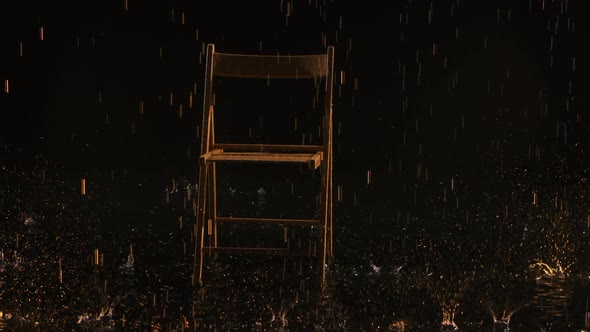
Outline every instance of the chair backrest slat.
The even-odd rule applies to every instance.
[[[310,55],[252,55],[221,53],[215,52],[213,58],[213,76],[244,78],[273,79],[323,78],[327,76],[328,62],[328,54]]]

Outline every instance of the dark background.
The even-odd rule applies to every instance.
[[[418,185],[427,168],[431,181],[445,181],[457,174],[476,185],[484,154],[494,150],[510,169],[511,159],[530,158],[532,150],[570,151],[574,145],[588,143],[588,124],[580,96],[581,82],[573,64],[582,42],[576,17],[580,10],[578,1],[400,1],[392,4],[336,1],[145,1],[129,0],[127,11],[123,1],[65,1],[53,2],[28,0],[3,3],[0,8],[0,80],[0,129],[1,157],[5,162],[27,163],[39,156],[73,169],[127,167],[157,171],[169,167],[196,171],[195,157],[199,152],[198,127],[201,121],[204,51],[207,43],[214,42],[218,51],[274,54],[323,52],[326,45],[336,45],[336,78],[343,70],[346,80],[342,86],[337,79],[334,99],[335,151],[335,172],[363,182],[369,169],[375,179]],[[235,125],[253,118],[248,111],[232,114]],[[5,79],[11,84],[9,94],[4,91]],[[192,109],[188,107],[191,92],[194,96]],[[40,27],[44,32],[44,40],[40,41]],[[417,176],[417,168],[422,168],[422,177]],[[144,115],[138,112],[143,102]],[[585,62],[578,57],[578,67]]]
[[[581,327],[587,301],[588,237],[590,206],[590,142],[583,52],[582,0],[455,0],[349,1],[345,0],[167,1],[133,0],[111,0],[59,1],[0,1],[0,204],[0,243],[5,253],[12,252],[16,234],[35,251],[23,252],[37,270],[22,269],[0,292],[8,308],[28,308],[31,297],[43,300],[33,312],[52,313],[44,324],[56,324],[101,298],[70,284],[70,276],[96,276],[100,286],[98,270],[84,261],[97,248],[107,253],[104,281],[124,282],[108,293],[113,296],[137,290],[113,312],[143,324],[157,321],[141,315],[153,310],[152,294],[178,293],[169,303],[171,317],[188,317],[193,295],[202,298],[191,284],[192,203],[196,194],[205,54],[206,43],[215,43],[217,51],[274,54],[325,52],[327,45],[335,45],[334,148],[334,227],[336,298],[348,312],[351,324],[374,328],[373,323],[408,316],[416,322],[439,320],[442,301],[432,298],[427,284],[414,284],[416,273],[448,290],[442,293],[461,295],[461,321],[491,321],[481,300],[487,297],[532,304],[516,317],[537,327],[557,328],[554,320],[566,320]],[[216,86],[216,123],[228,129],[217,130],[218,139],[246,142],[295,141],[309,135],[316,143],[319,114],[312,106],[309,86],[222,80]],[[248,214],[303,218],[317,213],[315,196],[309,194],[320,182],[301,178],[298,168],[247,168],[218,167],[220,215]],[[291,286],[268,282],[282,266],[241,258],[230,265],[205,272],[212,322],[238,323],[226,313],[255,317]],[[567,265],[585,281],[572,294],[561,282],[549,288],[535,282],[535,298],[521,285],[533,261]],[[118,267],[126,262],[130,243],[134,245],[137,284],[129,288]],[[241,238],[258,244],[276,228],[246,229]],[[57,283],[57,256],[65,258],[66,283]],[[39,232],[19,220],[30,214],[39,216]],[[467,294],[462,277],[472,273],[477,275]],[[568,302],[572,310],[562,319],[554,313]],[[85,298],[75,311],[68,297],[56,293]],[[237,275],[226,283],[215,284],[226,271]],[[80,195],[80,178],[87,180],[86,195]],[[295,271],[292,291],[302,291]],[[403,285],[392,282],[402,268]],[[324,311],[302,309],[310,314],[324,316]],[[298,314],[288,314],[293,324]]]

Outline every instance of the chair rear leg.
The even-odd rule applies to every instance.
[[[201,165],[199,169],[199,180],[200,186],[198,196],[198,205],[197,224],[200,229],[200,237],[198,233],[195,233],[195,262],[197,255],[197,244],[198,246],[199,261],[198,276],[198,280],[200,284],[202,281],[203,259],[204,235],[204,231],[206,212],[206,199],[208,187],[207,178],[208,169],[209,167],[207,162],[205,165]]]

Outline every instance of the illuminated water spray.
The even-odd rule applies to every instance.
[[[494,331],[510,331],[510,323],[512,318],[514,314],[520,310],[524,306],[518,306],[508,305],[500,309],[493,308],[491,305],[488,305],[488,309],[492,316],[494,325]]]
[[[560,211],[553,221],[552,220],[547,230],[541,232],[542,239],[538,257],[529,265],[530,269],[537,273],[538,278],[549,277],[566,278],[570,274],[576,258],[575,255],[577,248],[574,238],[573,231],[570,224],[566,221],[567,211]]]
[[[421,287],[425,288],[439,305],[442,314],[442,318],[440,328],[441,331],[458,331],[459,329],[455,321],[456,316],[459,311],[460,301],[468,287],[471,281],[472,275],[459,271],[452,273],[444,274],[425,273],[420,278]]]

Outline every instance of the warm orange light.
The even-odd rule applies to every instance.
[[[85,179],[81,179],[81,193],[82,195],[86,195],[86,183]]]

